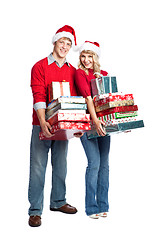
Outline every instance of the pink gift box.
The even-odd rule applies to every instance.
[[[68,122],[72,121],[75,122],[73,121],[78,122],[76,121],[83,122],[89,122],[90,120],[90,114],[76,113],[57,113],[57,114],[52,116],[47,120],[50,124],[51,125],[52,125],[57,122],[62,121],[68,121],[66,122],[70,121]]]

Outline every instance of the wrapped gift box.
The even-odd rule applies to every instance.
[[[85,98],[84,98],[81,96],[69,96],[71,97],[65,96],[60,96],[60,97],[56,99],[49,103],[47,108],[46,111],[48,111],[60,103],[78,103],[82,104],[81,103],[85,104]]]
[[[60,109],[63,110],[85,110],[86,112],[87,106],[87,105],[83,103],[82,104],[76,103],[59,103],[54,107],[52,108],[48,111],[46,111],[46,120],[56,112]]]
[[[40,140],[68,140],[72,138],[74,138],[74,134],[77,133],[81,133],[86,131],[84,130],[76,130],[69,129],[65,130],[59,130],[56,132],[54,134],[51,138],[47,138],[44,136],[42,132],[40,132],[39,136]]]
[[[52,116],[47,120],[50,124],[51,126],[55,123],[59,121],[68,121],[89,122],[90,120],[90,114],[76,113],[58,113]]]
[[[134,121],[128,122],[120,123],[113,125],[107,126],[103,129],[105,130],[107,135],[112,135],[114,133],[118,133],[127,131],[135,129],[144,127],[144,123],[143,120],[136,120],[138,121]],[[87,132],[88,139],[90,139],[94,138],[99,137],[99,136],[93,126],[92,129],[92,130]]]
[[[110,118],[116,119],[123,118],[134,117],[138,116],[138,112],[136,111],[132,111],[128,112],[121,112],[119,113],[117,112],[110,115]]]
[[[109,119],[105,118],[105,116],[101,117],[99,117],[104,123],[105,121],[106,126],[117,125],[115,124],[122,123],[131,121],[135,121],[138,120],[134,117],[121,118],[117,119]]]
[[[106,93],[114,92],[118,92],[117,84],[116,79],[116,77],[112,77],[104,76],[99,78],[93,79],[91,81],[91,85],[93,98],[95,97],[93,96],[100,95]]]
[[[90,122],[82,122],[84,123],[80,122],[58,122],[53,125],[52,126],[51,133],[55,133],[57,130],[64,129],[80,130],[89,130],[91,129]]]
[[[127,106],[134,105],[134,101],[133,99],[131,100],[124,100],[109,102],[101,106],[97,106],[95,109],[97,113],[98,112],[106,110],[106,109],[120,106]]]
[[[111,120],[118,119],[122,119],[127,118],[125,119],[134,118],[137,116],[138,116],[138,115],[137,111],[133,112],[129,112],[115,113],[110,114],[99,117],[98,116],[99,120],[101,120],[105,122]]]
[[[55,135],[51,138],[46,138],[43,134],[43,132],[40,132],[39,136],[40,140],[64,140],[69,139],[73,137],[74,137],[74,133],[87,131],[91,129],[90,122],[83,122],[85,123],[79,122],[58,122],[52,125],[51,133]]]
[[[109,93],[107,97],[105,93],[105,95],[99,95],[95,97],[99,97],[99,99],[97,98],[94,99],[94,103],[95,107],[104,105],[108,103],[109,102],[123,101],[126,100],[133,100],[134,98],[133,99],[133,94],[124,94],[120,93],[122,94]]]
[[[48,87],[48,101],[50,102],[54,99],[56,99],[61,96],[70,96],[70,86],[68,81],[67,83],[64,79],[62,82],[52,82]]]
[[[117,125],[107,126],[106,129],[107,133],[118,132],[120,132],[130,130],[144,127],[144,123],[143,120],[136,120],[138,121],[134,121],[122,123],[115,124]]]
[[[138,111],[138,107],[137,105],[134,105],[130,106],[123,106],[111,108],[107,109],[103,111],[98,112],[97,115],[99,117],[114,113],[131,112],[129,111]]]

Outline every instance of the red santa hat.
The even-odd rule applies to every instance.
[[[79,53],[80,53],[85,50],[90,50],[94,52],[98,55],[99,58],[100,56],[100,47],[99,43],[95,42],[85,41],[79,49]]]
[[[69,38],[72,42],[72,44],[73,50],[77,50],[76,47],[77,47],[76,36],[75,31],[71,26],[67,25],[64,26],[58,30],[57,31],[55,35],[54,35],[52,39],[52,43],[53,43],[60,39],[61,38],[65,37]]]

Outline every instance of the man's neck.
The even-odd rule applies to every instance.
[[[53,50],[52,56],[53,54],[54,59],[57,61],[60,66],[62,66],[64,63],[66,59],[67,58],[62,58],[57,56],[57,55]]]

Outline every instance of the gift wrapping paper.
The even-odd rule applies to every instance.
[[[123,106],[111,108],[107,109],[103,111],[97,112],[97,115],[98,117],[103,116],[114,113],[131,112],[129,111],[138,111],[138,107],[137,105],[133,105],[131,106]]]
[[[50,103],[53,99],[56,99],[61,96],[70,96],[70,86],[68,81],[67,83],[64,79],[62,82],[53,82],[49,85],[48,90],[48,95],[49,99],[48,99]]]
[[[109,102],[113,102],[126,100],[130,100],[134,99],[133,96],[133,94],[115,94],[109,93],[107,97],[102,98],[94,102],[95,107],[104,105]]]
[[[124,100],[109,102],[104,105],[100,106],[98,106],[95,108],[96,112],[99,112],[107,109],[110,108],[121,106],[125,106],[134,105],[134,100],[133,99],[131,100]]]
[[[90,114],[74,113],[57,113],[56,115],[52,116],[47,120],[50,124],[51,126],[55,123],[59,121],[74,121],[78,122],[76,121],[83,122],[89,122],[90,120]]]

